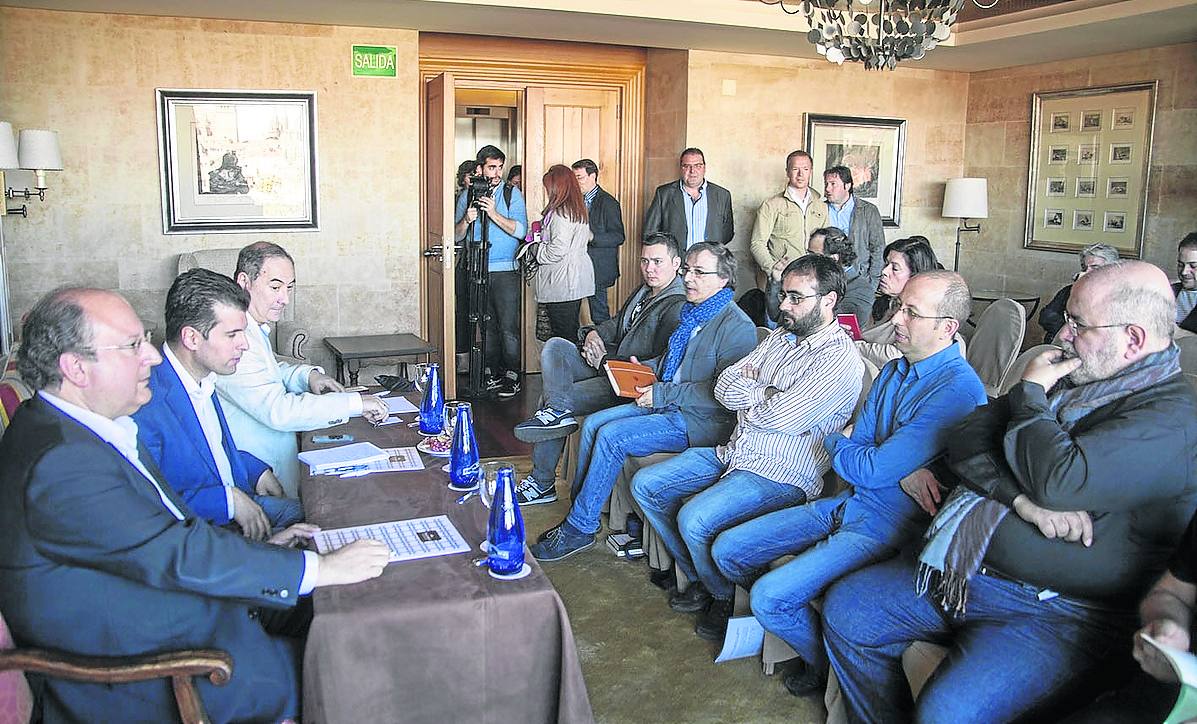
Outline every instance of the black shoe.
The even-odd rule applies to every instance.
[[[651,570],[649,578],[650,583],[672,595],[677,592],[676,579],[676,575],[672,569],[664,570]]]
[[[712,598],[701,582],[693,582],[682,592],[675,593],[669,597],[669,605],[672,610],[683,613],[699,613],[705,610],[710,603]]]
[[[642,539],[643,535],[643,523],[639,516],[634,513],[628,513],[625,524],[625,531],[632,539]]]
[[[510,399],[518,395],[521,390],[521,384],[519,380],[508,377],[500,381],[496,394],[499,399],[503,400]]]
[[[787,691],[794,696],[803,697],[817,694],[822,695],[827,685],[827,676],[810,668],[804,664],[801,668],[789,672],[783,678],[783,684]]]
[[[560,528],[564,522],[564,519],[563,521],[548,529],[539,534],[536,540],[537,544],[544,541],[554,534],[554,532]]]
[[[725,637],[729,620],[733,611],[734,601],[730,599],[712,599],[706,612],[699,617],[695,629],[696,634],[701,638],[708,641],[721,642]]]

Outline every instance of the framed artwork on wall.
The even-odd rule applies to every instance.
[[[1033,95],[1031,110],[1031,137],[1024,247],[1072,253],[1099,241],[1116,247],[1123,257],[1141,258],[1151,156],[1152,137],[1158,80],[1120,85],[1037,93]]]
[[[854,193],[878,207],[885,227],[898,227],[900,223],[906,120],[898,119],[840,116],[807,113],[805,128],[805,147],[812,156],[815,176],[812,183],[819,184],[823,171],[833,166],[844,165],[852,172]]]
[[[314,92],[156,89],[163,230],[167,234],[234,233],[252,231],[313,231],[318,229],[317,157],[316,148],[316,100]]]

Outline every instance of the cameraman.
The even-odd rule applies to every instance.
[[[456,207],[455,238],[463,238],[468,225],[478,219],[480,210],[485,215],[489,247],[487,272],[489,283],[486,358],[486,388],[502,399],[514,397],[520,391],[520,296],[521,284],[515,254],[527,230],[527,219],[524,199],[519,189],[503,181],[504,153],[492,144],[479,149],[476,159],[481,176],[489,182],[490,193],[474,197],[474,204],[468,204],[471,195],[468,191],[458,197]],[[474,224],[469,243],[480,243],[482,239],[482,224]]]

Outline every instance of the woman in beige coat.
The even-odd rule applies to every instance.
[[[577,340],[581,300],[593,296],[595,288],[593,266],[586,249],[592,238],[586,206],[576,178],[572,170],[563,165],[553,165],[543,177],[547,203],[543,213],[540,243],[534,251],[539,266],[534,277],[534,294],[537,302],[546,307],[552,335],[573,341]]]

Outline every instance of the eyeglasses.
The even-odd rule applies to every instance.
[[[106,345],[88,348],[79,351],[95,352],[105,350],[118,350],[131,351],[136,354],[140,353],[142,345],[147,344],[152,344],[150,331],[145,331],[142,336],[133,341],[119,345]]]
[[[823,296],[822,294],[801,295],[796,292],[790,292],[782,291],[778,293],[778,300],[779,304],[787,301],[792,305],[796,306],[806,299],[817,298]]]
[[[709,271],[694,267],[691,267],[687,265],[682,265],[679,270],[680,274],[684,277],[692,273],[697,276],[717,275],[718,271]]]
[[[1063,315],[1065,325],[1073,336],[1075,336],[1087,330],[1093,329],[1124,327],[1130,323],[1119,323],[1099,325],[1093,325],[1077,322],[1066,310]]]
[[[905,315],[910,320],[941,319],[954,319],[954,317],[948,316],[923,315],[916,312],[908,306],[903,306],[894,311],[894,316],[900,313]]]

